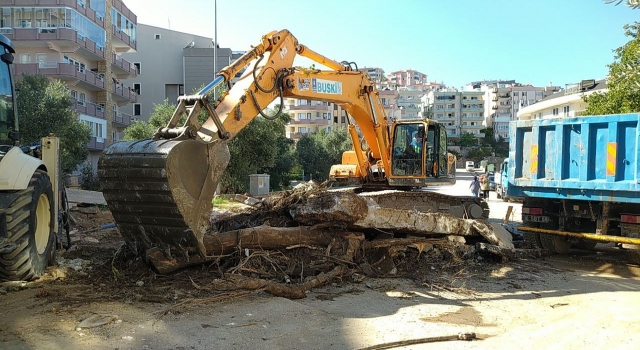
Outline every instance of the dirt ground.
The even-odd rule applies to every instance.
[[[440,342],[396,347],[400,349],[460,349],[464,348],[527,349],[555,348],[560,349],[632,349],[640,342],[638,302],[640,298],[640,268],[626,262],[617,250],[601,246],[595,251],[573,251],[568,255],[516,260],[504,263],[486,256],[466,260],[448,259],[419,261],[417,256],[405,256],[406,265],[416,264],[411,274],[396,278],[371,278],[355,273],[322,287],[309,290],[306,298],[296,300],[274,297],[263,292],[217,292],[208,287],[220,274],[219,266],[199,266],[167,276],[156,275],[149,267],[125,250],[116,228],[72,234],[73,249],[60,254],[57,267],[50,268],[46,276],[31,283],[4,283],[0,289],[0,349],[359,349],[385,343],[474,332],[480,340]],[[109,212],[92,209],[85,213],[75,211],[76,231],[88,230],[113,221]]]

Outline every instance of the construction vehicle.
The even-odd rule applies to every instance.
[[[41,276],[51,260],[56,248],[59,229],[68,228],[68,218],[61,208],[64,204],[60,194],[62,190],[59,167],[59,139],[54,136],[44,137],[39,146],[20,146],[15,94],[11,70],[14,50],[10,40],[0,34],[0,83],[0,187],[0,280],[28,280]]]
[[[177,107],[167,126],[159,129],[151,139],[113,144],[104,151],[99,161],[98,172],[105,198],[120,232],[130,248],[142,254],[149,248],[158,247],[170,258],[172,249],[186,254],[197,253],[201,256],[216,252],[207,252],[203,244],[203,237],[208,228],[212,196],[230,158],[227,143],[258,115],[271,119],[262,109],[279,99],[278,115],[282,110],[284,98],[295,98],[335,103],[345,109],[353,120],[347,127],[355,150],[344,153],[341,164],[331,168],[330,177],[337,182],[358,182],[362,189],[407,189],[436,185],[450,185],[455,183],[455,175],[449,175],[446,132],[444,126],[430,120],[397,121],[390,124],[373,80],[365,73],[357,70],[354,63],[334,61],[304,46],[287,30],[270,32],[256,45],[233,63],[220,71],[215,79],[195,95],[179,97]],[[449,213],[457,217],[488,218],[488,205],[476,197],[458,197],[423,191],[382,191],[374,194],[368,192],[381,206]],[[330,69],[293,67],[293,61],[298,54]],[[196,116],[204,109],[210,118],[200,126]],[[231,79],[245,67],[245,74],[231,87]],[[210,98],[210,91],[219,91],[214,101]],[[361,143],[360,134],[367,145],[364,149]],[[181,118],[185,120],[183,126],[177,126]]]
[[[544,248],[554,253],[566,253],[571,246],[584,249],[594,247],[599,242],[613,242],[626,249],[629,255],[640,262],[640,203],[640,163],[639,156],[640,114],[622,114],[520,121],[512,122],[510,126],[510,157],[508,161],[508,197],[523,197],[522,216],[523,225],[517,228],[526,233],[525,237],[536,247]]]

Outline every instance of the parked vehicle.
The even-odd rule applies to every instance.
[[[490,191],[496,191],[495,173],[489,173],[488,176],[489,181]]]
[[[502,164],[500,171],[495,173],[494,178],[496,189],[497,198],[501,199],[504,201],[508,201],[509,199],[507,192],[508,188],[508,177],[509,159],[505,159]]]
[[[466,167],[465,167],[467,171],[473,171],[474,169],[474,165],[475,165],[473,161],[467,161],[466,163]]]
[[[510,157],[507,164],[508,180],[506,189],[509,196],[524,196],[522,211],[523,226],[518,229],[527,232],[526,237],[533,245],[557,253],[566,253],[570,247],[593,248],[597,242],[615,242],[622,248],[626,248],[634,261],[640,262],[640,169],[639,156],[640,114],[621,114],[613,115],[521,121],[512,122],[510,126]]]

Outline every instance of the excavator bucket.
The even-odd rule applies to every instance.
[[[105,150],[99,161],[98,172],[106,202],[113,215],[122,236],[131,249],[138,253],[143,253],[148,249],[154,247],[161,248],[169,259],[172,247],[184,254],[196,252],[203,257],[208,256],[203,244],[203,237],[208,228],[213,196],[218,183],[229,161],[229,150],[226,142],[222,140],[207,142],[192,140],[183,140],[179,141],[147,139],[133,142],[122,142],[114,144]]]

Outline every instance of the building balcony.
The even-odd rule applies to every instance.
[[[74,100],[74,109],[79,113],[85,115],[102,119],[105,119],[105,114],[104,107],[91,102],[86,101]]]
[[[87,148],[91,151],[101,151],[105,149],[106,145],[106,139],[104,138],[91,137],[91,138],[88,144],[87,143]]]
[[[130,36],[118,28],[114,25],[110,25],[112,26],[112,45],[116,53],[124,53],[137,50],[136,40],[131,40]]]
[[[101,61],[105,59],[105,55],[104,48],[87,38],[82,36],[75,30],[68,28],[13,28],[8,31],[2,31],[6,36],[14,42],[24,42],[27,47],[41,47],[55,50],[59,52],[74,52],[88,58],[90,61]]]
[[[294,125],[298,126],[309,125],[317,126],[328,125],[330,124],[330,120],[326,119],[304,119],[300,120],[292,119],[289,123],[288,125]]]
[[[499,94],[496,96],[500,99],[509,99],[511,97],[510,94],[506,93],[507,94]]]
[[[113,115],[113,119],[112,119],[114,126],[119,127],[127,127],[131,125],[133,117],[130,115],[116,111],[114,111]]]
[[[316,105],[297,105],[299,106],[294,105],[290,105],[288,106],[288,110],[293,111],[323,111],[329,111],[331,106],[327,105],[318,104]]]
[[[104,80],[96,74],[86,69],[80,70],[71,63],[55,62],[43,62],[41,63],[15,64],[14,73],[16,77],[20,77],[25,73],[33,75],[42,75],[60,80],[69,85],[74,85],[80,88],[92,91],[102,91],[105,89]]]
[[[112,90],[112,97],[115,102],[120,103],[119,105],[130,103],[137,103],[137,93],[129,87],[124,86],[122,83],[114,83]]]
[[[118,78],[125,79],[131,76],[136,77],[137,73],[135,66],[128,61],[124,59],[120,56],[112,52],[113,57],[112,64],[112,71]]]
[[[87,0],[0,0],[0,7],[21,7],[25,8],[32,7],[66,7],[74,9],[79,13],[97,24],[104,29],[104,19],[100,15],[96,14],[94,10],[87,6]]]
[[[311,134],[309,133],[292,132],[288,132],[286,135],[287,138],[291,139],[298,140],[305,136],[309,136]]]
[[[462,106],[461,111],[466,112],[480,112],[484,111],[484,107],[463,107]]]

